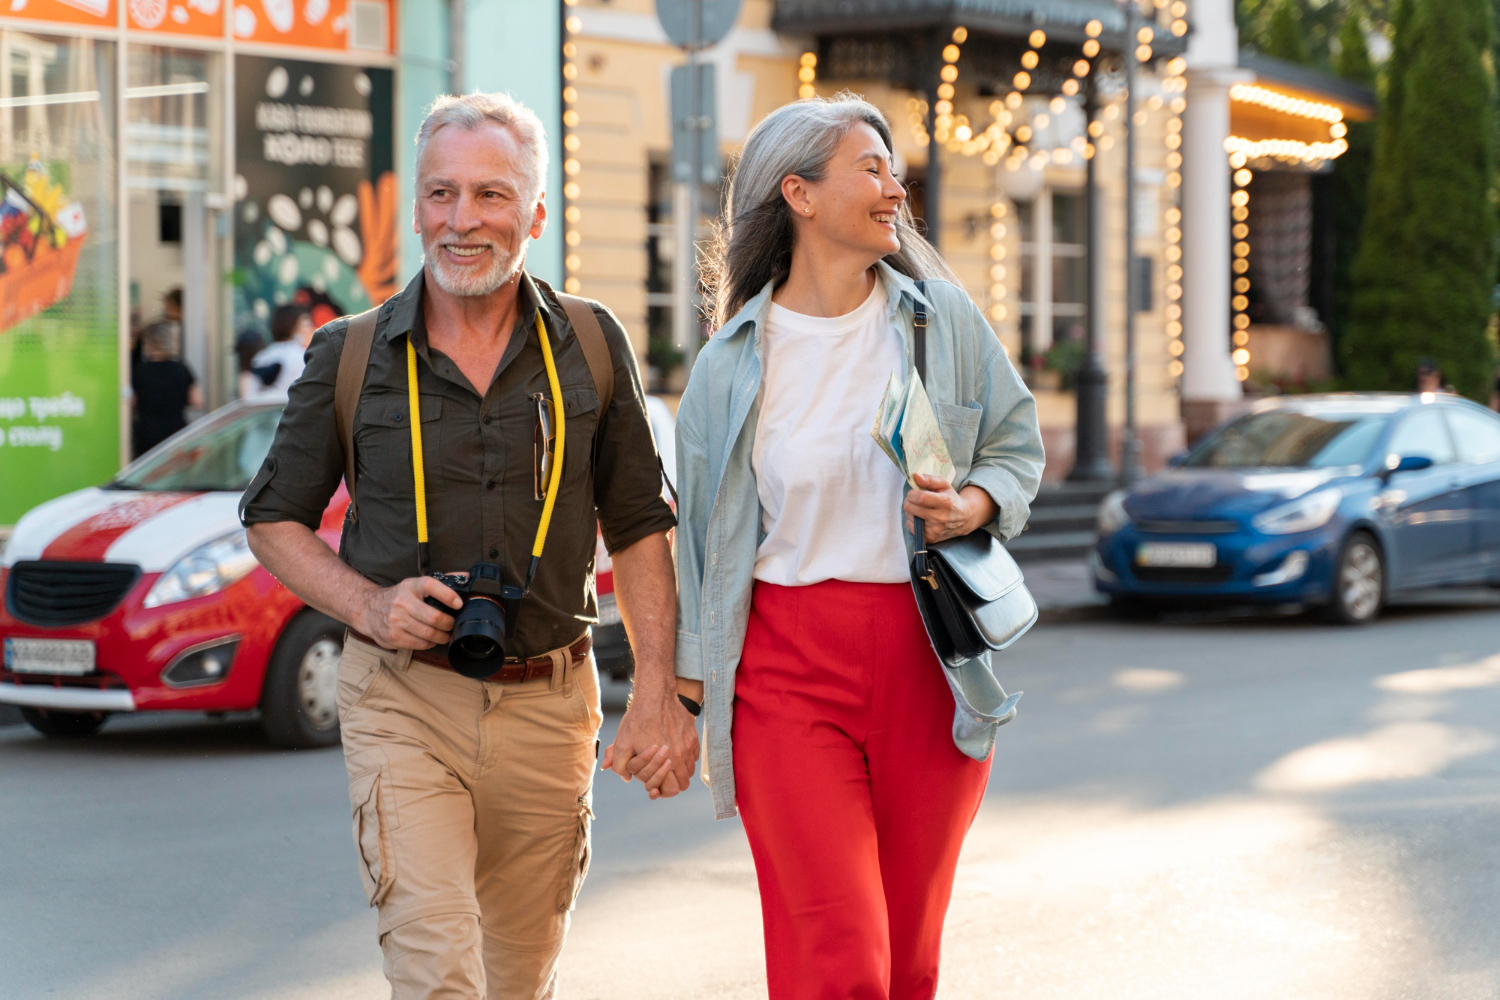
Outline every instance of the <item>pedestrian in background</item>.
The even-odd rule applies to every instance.
[[[203,407],[203,396],[192,371],[178,356],[180,345],[180,324],[169,320],[161,320],[143,329],[140,339],[141,359],[132,366],[132,454],[138,457],[186,426],[185,409]]]
[[[295,595],[349,627],[338,668],[338,707],[361,870],[394,999],[534,1000],[555,995],[557,961],[589,857],[592,787],[602,715],[588,623],[598,618],[592,577],[598,531],[612,556],[617,598],[636,663],[635,692],[615,742],[652,789],[685,787],[697,762],[693,719],[677,701],[672,665],[676,603],[668,533],[672,525],[630,341],[613,314],[596,303],[559,296],[524,270],[526,248],[543,233],[548,155],[541,119],[507,95],[475,93],[436,101],[417,132],[415,212],[424,268],[375,314],[332,322],[314,337],[265,464],[245,493],[240,509],[253,552]],[[507,604],[503,651],[460,674],[449,641],[462,599],[429,572],[467,572],[472,566],[527,594]],[[315,532],[345,470],[352,459],[351,510],[337,555]],[[353,456],[347,456],[335,413],[339,398],[351,404]],[[360,342],[369,362],[350,365],[360,381],[340,380],[341,358]]]
[[[305,366],[304,355],[315,331],[310,310],[300,305],[290,304],[277,307],[272,313],[271,324],[272,343],[260,350],[252,359],[249,370],[248,392],[243,391],[247,386],[242,380],[242,396],[247,397],[258,395],[285,395],[291,386],[302,373]]]
[[[960,848],[984,794],[1004,693],[982,659],[947,677],[929,642],[911,587],[909,515],[923,517],[929,543],[987,529],[1005,540],[1023,530],[1044,460],[1034,402],[985,319],[932,246],[915,229],[894,166],[890,126],[873,105],[847,95],[784,105],[759,122],[745,143],[730,188],[728,225],[713,263],[720,328],[698,357],[678,413],[679,692],[704,708],[705,773],[719,818],[741,813],[760,884],[770,998],[931,998],[936,990],[940,940]],[[912,370],[914,307],[920,302],[928,317],[925,383],[958,474],[952,483],[925,476],[912,491],[870,434],[887,378]]]
[[[266,345],[265,337],[261,332],[253,327],[247,327],[237,335],[234,345],[237,367],[237,396],[243,399],[254,395],[263,384],[250,372],[255,357]]]
[[[1416,373],[1416,391],[1420,393],[1454,393],[1453,387],[1445,382],[1444,376],[1441,368],[1436,361],[1430,358],[1423,358],[1418,365]]]

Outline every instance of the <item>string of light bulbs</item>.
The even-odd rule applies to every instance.
[[[579,123],[577,80],[577,37],[582,29],[581,18],[575,13],[568,13],[563,22],[562,72],[564,84],[562,91],[563,116],[563,144],[566,154],[563,164],[565,179],[563,188],[564,206],[565,277],[564,290],[570,294],[578,294],[581,288],[581,257],[579,251],[582,242],[580,205],[581,188],[578,178],[581,173],[581,164],[577,156],[581,146],[581,138],[576,130]],[[579,0],[564,0],[565,8],[575,7]]]

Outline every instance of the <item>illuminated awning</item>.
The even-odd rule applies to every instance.
[[[1376,109],[1375,95],[1369,88],[1299,65],[1256,54],[1241,53],[1240,66],[1254,77],[1236,84],[1231,88],[1231,133],[1225,144],[1228,154],[1242,154],[1251,165],[1261,169],[1280,167],[1319,170],[1347,150],[1347,122],[1373,119]]]

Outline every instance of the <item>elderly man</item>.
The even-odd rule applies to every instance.
[[[676,698],[673,676],[675,585],[667,535],[674,517],[660,495],[660,472],[631,348],[618,322],[604,307],[559,295],[524,271],[525,248],[545,227],[546,137],[537,115],[503,94],[439,98],[418,130],[415,224],[424,246],[424,270],[375,313],[331,322],[314,337],[265,465],[247,489],[241,508],[255,555],[296,594],[349,626],[337,683],[358,855],[395,998],[551,997],[569,912],[587,869],[592,779],[601,713],[587,623],[596,619],[592,574],[596,519],[613,558],[618,599],[637,661],[636,691],[616,742],[616,770],[645,778],[654,798],[685,789],[699,752],[692,718]],[[313,531],[346,469],[354,499],[337,556]],[[489,631],[451,633],[468,585],[489,594],[470,601],[505,620]],[[469,584],[434,577],[474,568]]]

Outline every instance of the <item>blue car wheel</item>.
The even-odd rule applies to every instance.
[[[1335,564],[1329,602],[1325,609],[1327,617],[1335,623],[1349,625],[1365,625],[1375,620],[1382,609],[1385,597],[1385,571],[1383,555],[1375,538],[1365,531],[1355,531],[1344,541]]]

